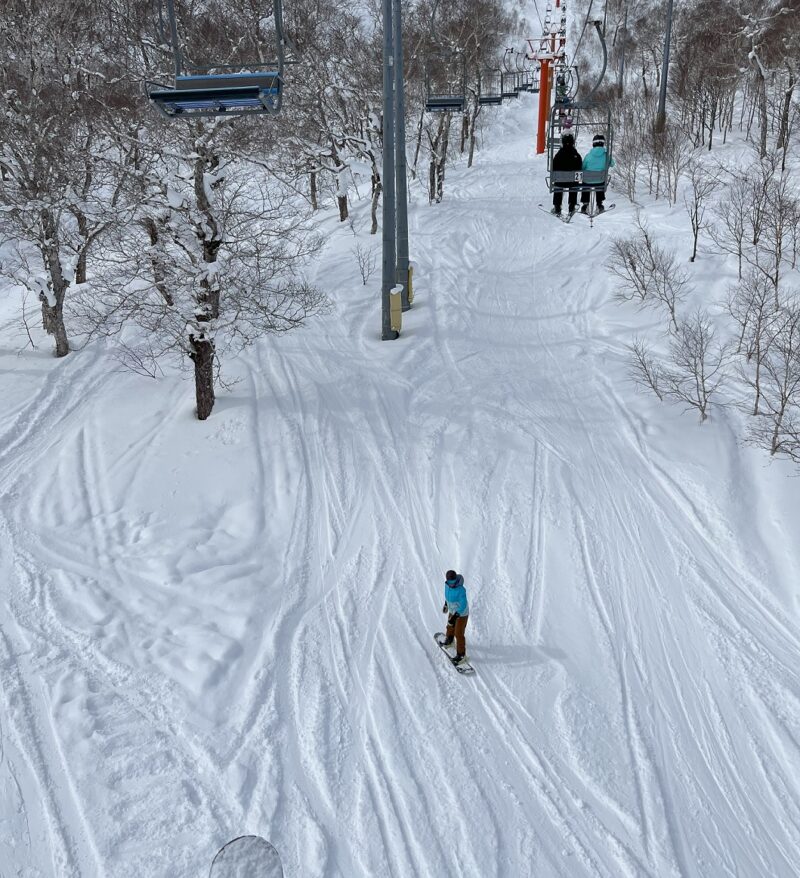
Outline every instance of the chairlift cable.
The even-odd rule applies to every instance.
[[[573,56],[577,59],[578,52],[587,27],[589,22],[592,8],[594,0],[590,0],[590,1],[586,16],[580,36],[577,44]]]
[[[544,32],[544,25],[543,20],[539,11],[538,8],[537,0],[533,0],[534,6],[536,13],[537,17],[539,20],[540,27]]]

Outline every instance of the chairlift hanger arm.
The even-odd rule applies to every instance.
[[[167,0],[167,6],[170,34],[173,50],[175,70],[175,78],[179,77],[182,72],[182,56],[177,29],[177,22],[174,4],[174,0]]]
[[[582,102],[590,103],[597,92],[604,78],[606,72],[608,61],[608,55],[606,43],[602,30],[602,20],[595,20],[593,23],[597,31],[603,52],[603,65],[597,81],[586,98],[582,98]]]
[[[170,37],[174,59],[174,73],[176,78],[182,76],[185,68],[178,30],[175,0],[166,0],[166,6]],[[275,25],[276,39],[276,59],[279,71],[283,68],[286,45],[292,48],[283,31],[282,0],[273,0],[273,17]],[[163,19],[163,6],[164,0],[162,0],[159,9],[159,27],[163,34],[164,30]]]

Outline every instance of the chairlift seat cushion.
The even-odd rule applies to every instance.
[[[463,111],[465,104],[465,97],[460,95],[430,95],[426,102],[426,109],[431,112],[442,111]]]
[[[168,115],[196,115],[234,113],[267,112],[274,110],[275,103],[280,94],[279,80],[275,78],[271,87],[261,87],[254,85],[235,87],[160,89],[149,91],[149,97]]]

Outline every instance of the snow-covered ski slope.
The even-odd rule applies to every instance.
[[[717,412],[707,424],[637,393],[627,378],[626,349],[635,327],[652,330],[662,318],[613,303],[603,262],[609,238],[629,228],[634,209],[615,192],[618,209],[591,227],[580,217],[567,227],[535,209],[545,197],[543,160],[534,156],[535,98],[498,109],[491,143],[474,168],[449,171],[444,204],[430,207],[416,188],[410,217],[418,297],[398,342],[379,342],[378,277],[360,285],[350,229],[327,220],[331,238],[317,272],[337,307],[307,329],[263,342],[227,373],[236,382],[204,424],[193,419],[190,382],[173,376],[156,382],[115,370],[109,353],[97,345],[55,362],[44,338],[38,351],[24,350],[14,299],[4,296],[0,354],[0,687],[0,876],[34,878],[194,878],[205,875],[216,850],[236,834],[259,833],[279,848],[289,878],[464,876],[468,878],[668,878],[674,876],[781,878],[800,874],[800,566],[797,485],[790,468],[738,443],[730,416]],[[467,644],[477,675],[464,679],[447,666],[430,635],[442,627],[443,573],[451,566],[465,574],[472,610]],[[688,243],[687,218],[661,205],[650,213],[656,231]],[[704,254],[702,296],[719,296],[727,279]]]

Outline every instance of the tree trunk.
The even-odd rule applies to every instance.
[[[86,215],[80,210],[73,207],[72,212],[76,219],[80,237],[83,243],[79,251],[78,259],[76,264],[75,277],[74,281],[76,285],[86,283],[87,277],[87,257],[89,246],[89,239],[90,235],[88,221]]]
[[[213,334],[206,331],[206,327],[211,327],[220,314],[221,295],[217,273],[203,275],[195,299],[195,319],[198,331],[189,334],[191,347],[190,356],[195,366],[195,383],[198,420],[205,420],[211,413],[215,401],[213,368],[215,353]],[[196,203],[203,215],[203,222],[196,225],[202,236],[202,261],[209,266],[217,261],[218,254],[223,242],[218,221],[205,186],[205,176],[210,171],[219,169],[219,158],[209,144],[207,149],[199,152],[194,164],[194,187]]]
[[[768,111],[766,83],[764,78],[759,69],[758,105],[760,132],[759,152],[761,159],[766,158],[767,154]]]
[[[790,72],[787,88],[784,94],[784,98],[776,144],[778,148],[786,150],[788,146],[788,136],[791,107],[792,98],[795,86],[794,75]]]
[[[479,106],[474,108],[471,116],[469,138],[470,147],[469,145],[468,168],[473,166],[476,143],[476,139],[475,134],[477,118],[479,111]]]
[[[775,455],[778,451],[780,446],[780,434],[786,406],[785,402],[782,401],[780,409],[775,415],[774,428],[771,443],[771,455]]]
[[[173,298],[167,287],[163,266],[157,254],[159,253],[159,231],[156,221],[151,217],[144,218],[144,226],[147,231],[150,242],[150,261],[154,284],[166,305],[173,306],[174,302]],[[160,252],[163,254],[163,248]]]
[[[63,305],[69,283],[64,277],[60,260],[59,245],[56,223],[50,210],[44,208],[41,214],[43,237],[41,248],[42,257],[48,273],[50,295],[40,294],[40,299],[42,306],[42,324],[46,332],[54,337],[56,346],[55,351],[56,358],[66,356],[70,351],[67,334],[63,318]]]
[[[210,339],[191,335],[190,340],[192,347],[190,355],[194,365],[197,419],[206,420],[212,412],[215,400],[213,366],[214,362],[214,343]]]
[[[439,141],[439,145],[436,156],[436,184],[435,199],[436,203],[440,203],[443,199],[443,191],[451,122],[451,118],[450,114],[446,114],[443,127],[442,135]]]
[[[710,115],[709,128],[708,151],[712,150],[714,130],[716,124],[718,105],[718,99],[715,95],[711,100]]]
[[[759,404],[761,396],[760,387],[761,352],[759,340],[757,341],[755,355],[756,360],[755,367],[755,397],[754,406],[752,414],[755,416],[759,415]]]
[[[340,222],[345,222],[349,216],[348,199],[347,195],[337,195],[337,200]]]
[[[317,175],[316,171],[310,171],[310,198],[312,209],[315,213],[319,209],[317,183]]]
[[[380,176],[373,172],[372,181],[371,223],[371,230],[370,234],[375,235],[378,230],[378,207],[382,191],[382,184]]]
[[[411,170],[412,179],[416,179],[417,177],[418,162],[421,149],[422,138],[424,127],[424,109],[420,116],[417,131],[414,158]]]
[[[50,306],[44,297],[42,300],[42,315],[43,327],[48,333],[54,337],[55,343],[55,356],[60,358],[66,356],[70,351],[69,344],[63,317],[63,302]]]

